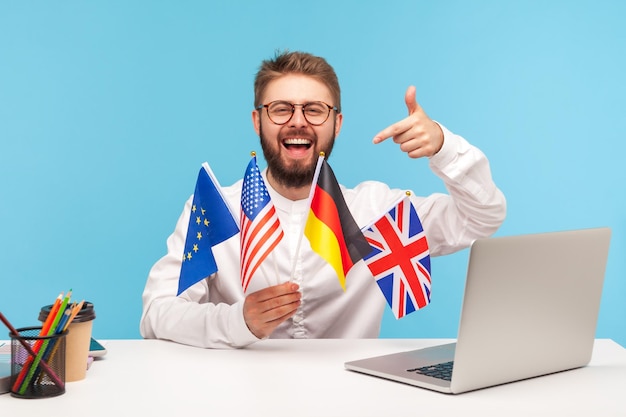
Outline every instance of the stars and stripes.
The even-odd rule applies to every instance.
[[[259,267],[284,236],[275,208],[265,185],[256,161],[256,156],[253,157],[247,167],[243,182],[241,201],[241,214],[240,218],[241,238],[241,282],[245,293],[251,280]]]

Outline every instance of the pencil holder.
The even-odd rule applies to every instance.
[[[65,365],[66,333],[55,334],[48,336],[40,336],[41,327],[28,327],[17,329],[18,335],[10,333],[11,341],[11,395],[20,398],[45,398],[60,395],[65,392]]]

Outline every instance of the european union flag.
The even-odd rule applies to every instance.
[[[216,272],[218,268],[212,251],[212,247],[226,240],[239,232],[239,228],[235,219],[220,191],[219,186],[208,164],[204,163],[199,173],[194,194],[182,262],[177,295],[179,295],[189,287]]]

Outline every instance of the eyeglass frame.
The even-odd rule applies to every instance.
[[[271,122],[277,125],[281,126],[287,124],[294,117],[295,111],[296,106],[300,106],[302,111],[303,116],[308,123],[313,126],[321,126],[329,119],[330,113],[333,109],[335,112],[339,112],[337,106],[332,106],[322,101],[316,101],[308,102],[303,104],[299,103],[292,103],[288,101],[284,100],[275,100],[266,104],[261,104],[254,109],[261,111],[265,107],[268,118]],[[272,104],[279,102],[291,105],[292,110],[291,115],[286,121],[282,123],[278,123],[274,121],[271,117],[269,113],[269,108]],[[328,108],[328,112],[326,117],[323,122],[317,124],[311,123],[304,112],[304,108],[311,104],[323,104]]]

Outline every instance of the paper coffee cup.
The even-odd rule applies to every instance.
[[[65,382],[79,381],[85,378],[87,369],[89,352],[90,341],[92,333],[93,321],[96,317],[94,307],[92,303],[86,302],[69,326],[67,332],[66,341]],[[42,308],[39,316],[39,320],[44,322],[53,305],[49,305]]]

